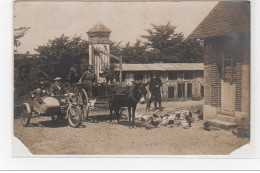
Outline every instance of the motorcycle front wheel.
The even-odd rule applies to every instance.
[[[82,117],[82,110],[80,106],[78,105],[71,105],[68,107],[67,114],[68,118],[68,122],[71,127],[76,128],[80,126],[81,125]]]

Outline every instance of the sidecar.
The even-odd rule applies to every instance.
[[[74,93],[70,93],[68,94],[64,94],[64,96],[48,96],[40,98],[33,98],[31,102],[29,103],[23,103],[22,107],[21,116],[21,122],[24,127],[28,127],[30,123],[30,118],[33,116],[46,116],[51,117],[52,121],[56,122],[61,121],[65,121],[67,120],[69,125],[72,127],[76,128],[80,126],[82,119],[83,114],[82,107],[81,105],[77,103],[77,98]]]

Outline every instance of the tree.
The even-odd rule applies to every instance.
[[[14,46],[16,47],[15,52],[17,52],[17,48],[21,45],[20,38],[24,37],[27,32],[29,31],[30,27],[18,27],[20,28],[15,28],[14,31]]]
[[[181,62],[185,63],[189,62],[198,63],[203,62],[203,47],[204,45],[203,40],[195,39],[191,39],[193,40],[187,40],[183,41],[182,47],[183,51],[182,53]]]
[[[171,25],[169,22],[165,25],[159,25],[151,24],[152,28],[149,28],[145,30],[149,33],[146,35],[141,35],[141,37],[147,39],[147,46],[149,49],[148,48],[146,52],[148,60],[152,55],[152,61],[155,62],[165,62],[163,63],[172,62],[170,63],[179,62],[202,62],[202,48],[203,44],[201,44],[201,41],[193,40],[185,40],[184,37],[183,33],[180,33],[176,32],[176,26]]]
[[[176,30],[176,26],[172,26],[169,22],[165,25],[158,25],[152,24],[151,23],[152,27],[151,29],[146,29],[146,30],[148,33],[148,35],[142,35],[141,37],[146,39],[148,40],[147,44],[149,48],[158,50],[162,54],[166,55],[167,56],[179,56],[181,52],[181,44],[184,39],[184,37],[182,33],[178,33],[174,30]]]
[[[65,81],[66,81],[68,76],[69,70],[71,66],[73,63],[77,64],[81,64],[82,59],[84,59],[88,60],[88,42],[80,37],[75,36],[71,38],[67,36],[63,35],[61,36],[56,38],[48,41],[47,45],[39,46],[34,50],[40,54],[40,56],[43,56],[47,58],[47,68],[44,70],[53,78],[58,76],[60,77]]]
[[[139,40],[138,40],[132,45],[131,46],[129,42],[122,48],[122,52],[123,60],[125,63],[146,63],[146,59],[144,55],[146,50],[147,46],[144,44]]]

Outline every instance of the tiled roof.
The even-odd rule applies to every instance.
[[[199,38],[211,37],[224,35],[245,32],[249,32],[250,30],[250,3],[245,1],[239,2],[223,2],[223,1],[218,3],[208,15],[198,26],[191,34],[188,38],[188,39]]]
[[[106,32],[111,33],[112,31],[105,26],[100,22],[99,22],[91,28],[88,32],[89,33],[104,32]]]
[[[122,64],[122,71],[173,71],[198,70],[204,70],[204,64],[202,63],[158,63],[154,64]],[[116,71],[119,71],[119,68],[117,63],[117,67]]]

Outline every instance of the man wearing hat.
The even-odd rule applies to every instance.
[[[61,83],[61,79],[60,77],[56,77],[54,80],[54,84],[52,84],[50,88],[50,92],[51,96],[57,95],[61,95],[65,93],[65,91],[64,87]]]
[[[160,79],[158,74],[154,72],[152,75],[152,77],[149,83],[149,90],[151,94],[151,98],[149,99],[147,103],[146,110],[148,111],[150,110],[150,106],[153,101],[154,101],[155,110],[159,109],[157,107],[157,101],[159,105],[159,108],[160,112],[162,108],[161,103],[161,96],[160,87],[162,86],[162,82],[161,79]]]
[[[84,72],[79,80],[79,83],[83,83],[84,87],[85,88],[87,93],[89,93],[90,97],[93,97],[92,92],[93,85],[96,81],[96,75],[94,74],[92,65],[89,65],[87,69],[88,70]]]

